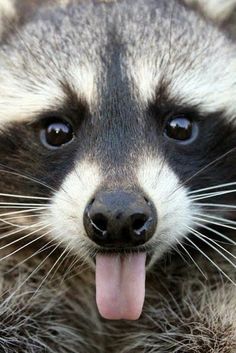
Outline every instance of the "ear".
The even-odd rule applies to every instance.
[[[236,0],[183,0],[186,4],[198,9],[201,12],[207,17],[220,24],[227,20],[231,15],[233,11],[236,7]]]

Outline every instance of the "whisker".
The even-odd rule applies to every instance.
[[[32,181],[47,188],[48,189],[53,192],[53,195],[57,193],[57,190],[51,186],[41,181],[40,180],[26,174],[22,174],[15,170],[15,169],[8,166],[7,167],[0,163],[0,167],[5,167],[9,169],[9,170],[0,169],[0,173],[2,172],[18,176],[24,179]],[[61,188],[64,192],[67,198],[61,198],[67,202],[68,202],[68,196],[70,200],[70,201],[74,202],[74,200],[69,193],[67,193],[61,186]]]
[[[212,265],[227,279],[235,286],[236,286],[236,283],[221,269],[210,257],[195,244],[189,237],[185,237],[185,239],[191,243],[207,260],[209,260]],[[192,233],[191,230],[190,232]]]
[[[206,279],[208,279],[207,275],[206,275],[194,259],[189,252],[181,242],[177,239],[176,238],[177,242],[186,253],[192,261],[199,271],[205,278]]]
[[[195,205],[203,207],[210,207],[221,208],[236,209],[236,206],[235,205],[223,204],[206,203],[194,203]]]
[[[12,206],[31,207],[33,208],[46,206],[44,207],[50,207],[50,205],[45,203],[46,204],[38,203],[25,203],[17,202],[19,203],[7,202],[0,202],[0,206]]]
[[[53,244],[56,239],[60,237],[57,237],[48,242],[44,245],[38,250],[22,261],[18,263],[16,263],[18,264],[6,272],[6,274],[9,274],[15,270],[20,267],[29,260],[34,257],[45,251],[46,251],[52,247],[53,247],[57,244]],[[54,228],[50,230],[52,231],[56,228]],[[49,245],[50,244],[52,245]]]
[[[184,185],[188,184],[189,182],[197,176],[204,172],[204,171],[208,169],[212,166],[213,166],[226,157],[233,152],[235,152],[236,151],[236,147],[234,147],[214,160],[212,161],[202,168],[197,172],[190,177],[186,179],[182,184],[181,182],[181,186]]]
[[[210,242],[211,242],[217,246],[222,250],[233,258],[236,259],[236,256],[226,249],[224,247],[214,240],[202,234],[201,235],[202,237],[206,239]],[[234,264],[234,265],[236,269],[236,264]]]
[[[203,222],[216,225],[226,228],[234,230],[236,230],[236,227],[233,227],[228,225],[213,221],[208,219],[204,219],[199,217],[193,216],[192,218]]]
[[[236,225],[236,221],[234,221],[224,218],[211,215],[208,215],[200,213],[194,213],[194,215],[195,215],[211,219],[219,221],[226,222],[227,224]]]
[[[26,174],[19,173],[18,171],[11,167],[7,166],[3,165],[5,164],[0,163],[0,167],[3,168],[7,168],[7,170],[5,169],[0,169],[0,174],[1,172],[17,176],[27,180],[35,182],[35,183],[45,187],[46,188],[54,192],[58,191],[57,190],[43,182],[34,177],[30,176]]]
[[[0,197],[4,197],[17,198],[36,200],[49,200],[51,199],[46,197],[32,196],[26,195],[16,194],[0,193]]]
[[[42,280],[40,284],[37,288],[37,290],[36,290],[31,298],[32,299],[36,296],[40,289],[43,285],[52,272],[55,267],[67,251],[69,246],[68,244],[67,246],[55,262],[51,268],[48,272],[46,276],[44,277],[43,282]],[[60,247],[58,246],[61,246],[63,242],[62,240],[61,242],[59,242],[56,248],[55,250],[54,248],[54,251]]]
[[[8,210],[12,209],[15,210],[13,209],[18,210],[22,209],[25,210],[33,210],[31,211],[37,210],[41,210],[46,208],[50,208],[49,207],[45,207],[45,206],[35,208],[35,205],[34,207],[30,206],[10,206],[6,205],[4,206],[0,206],[0,209],[6,209],[4,210],[8,209],[6,210],[10,209]]]
[[[223,234],[219,232],[214,229],[202,224],[195,221],[194,223],[199,226],[211,232],[212,232],[217,235],[224,239],[235,246],[236,246],[236,242],[235,242],[231,239]]]
[[[0,223],[3,222],[3,223],[7,221],[15,220],[19,219],[23,220],[24,219],[36,217],[40,217],[41,212],[39,212],[39,213],[27,215],[27,214],[7,218],[1,219],[0,217]],[[44,213],[43,211],[43,215],[46,216],[50,216],[50,213]],[[18,224],[14,225],[13,223],[13,226],[17,226],[21,227],[21,225],[16,225]]]
[[[235,264],[223,253],[209,241],[206,239],[208,239],[207,237],[203,235],[199,232],[190,227],[187,228],[192,231],[190,232],[197,237],[199,239],[209,246],[225,259],[228,262],[235,268],[236,268],[236,264]],[[219,247],[221,248],[235,258],[233,255],[234,254],[229,253],[228,251],[212,240],[211,241]]]
[[[30,274],[16,289],[8,298],[7,300],[11,300],[12,297],[14,297],[18,290],[19,291],[25,284],[40,268],[55,251],[56,251],[60,244],[57,244],[53,249],[40,263]],[[27,307],[29,303],[31,299],[27,302]],[[47,232],[49,233],[52,231]]]
[[[79,257],[73,254],[74,260],[72,262],[67,268],[66,272],[63,275],[62,280],[63,282],[67,274],[68,273],[72,270],[73,266],[74,263],[77,262],[78,258]],[[68,248],[67,254],[65,258],[62,262],[63,263],[64,261],[68,261],[70,258],[71,256],[72,258],[72,253],[73,249],[71,247],[69,250]]]
[[[21,219],[19,220],[24,220],[28,218],[32,218],[35,217],[39,218],[39,215],[27,215],[29,216],[23,215],[25,216],[17,217],[12,217],[2,220],[4,219],[0,219],[0,224],[2,223],[4,224],[0,229],[9,229],[9,226],[14,228],[18,228],[19,231],[22,231],[27,226],[23,224],[18,224],[13,220]],[[35,227],[35,224],[31,224],[30,227]],[[44,214],[44,216],[50,216],[50,214]],[[0,239],[1,241],[1,236]]]
[[[0,217],[11,215],[18,214],[22,214],[34,211],[38,211],[39,209],[37,208],[32,208],[32,209],[20,211],[9,212],[7,213],[0,214]],[[43,210],[48,209],[48,207],[44,207],[40,208],[40,211]]]
[[[9,237],[10,236],[15,235],[23,231],[28,230],[28,229],[37,227],[45,223],[43,222],[39,222],[37,223],[29,226],[25,226],[19,229],[12,231],[8,232],[0,237],[0,241]]]
[[[229,182],[231,183],[218,184],[220,185],[212,186],[208,187],[199,189],[197,190],[195,190],[188,192],[188,195],[196,194],[203,191],[214,190],[216,189],[228,187],[236,185],[236,182]]]
[[[215,197],[221,196],[229,194],[234,193],[236,192],[236,189],[232,190],[230,190],[217,192],[213,193],[207,193],[198,195],[195,197],[190,197],[191,200],[196,201],[205,199]]]
[[[11,253],[1,258],[0,257],[0,262],[19,252],[20,251],[30,245],[41,239],[47,235],[51,233],[51,231],[49,231],[45,233],[34,239],[28,243],[17,249]]]
[[[65,279],[66,281],[66,277],[69,278],[67,277],[72,271],[74,267],[75,269],[76,264],[79,262],[81,262],[81,259],[77,258],[79,257],[73,256],[75,257],[71,263],[68,267],[63,275],[61,282],[62,284]],[[75,274],[78,275],[78,273]],[[68,255],[69,257],[69,254]]]
[[[1,247],[0,246],[0,250],[2,250],[8,247],[21,241],[22,240],[23,240],[36,233],[48,227],[50,225],[47,225],[42,227],[38,229],[37,229],[32,232],[31,232],[28,234],[16,239],[13,241]]]
[[[25,216],[27,215],[11,217],[7,218],[0,218],[0,224],[2,223],[9,226],[14,227],[20,228],[20,229],[25,227],[26,226],[22,224],[18,224],[17,225],[16,220],[25,220],[26,218],[39,217],[41,213],[40,211],[39,213],[35,215],[33,215]]]
[[[72,272],[75,268],[76,270],[76,266],[79,265],[77,271],[69,276],[70,273],[68,268],[65,274],[64,274],[60,283],[62,284],[65,280],[70,280],[75,277],[76,277],[85,271],[90,269],[90,267],[85,261],[85,260],[81,262],[81,259],[77,258],[73,263],[73,267],[71,267],[70,271]],[[89,255],[89,253],[87,253],[87,258]]]

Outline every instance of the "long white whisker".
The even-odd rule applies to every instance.
[[[208,207],[223,208],[236,209],[236,206],[235,205],[223,204],[206,203],[194,203],[195,205],[203,207]]]
[[[0,224],[2,223],[5,225],[1,227],[0,228],[0,229],[4,229],[4,227],[9,229],[9,226],[19,229],[19,231],[23,231],[26,226],[22,224],[17,224],[15,220],[21,219],[19,220],[26,220],[24,219],[28,218],[32,219],[31,218],[35,217],[39,218],[39,215],[29,215],[27,216],[25,215],[21,217],[12,217],[2,220],[4,219],[0,219]],[[50,214],[44,213],[44,216],[50,216]],[[29,227],[35,227],[35,224],[33,224]],[[1,240],[1,236],[0,238]]]
[[[16,289],[8,298],[8,300],[12,300],[11,299],[22,287],[39,269],[47,260],[56,250],[59,246],[59,244],[57,244],[53,249],[40,263],[30,274],[20,285],[20,286],[16,288]],[[27,302],[27,306],[28,304],[30,300]],[[50,232],[51,231],[47,232],[50,233]]]
[[[9,237],[10,236],[15,235],[26,230],[28,230],[28,229],[37,227],[45,223],[43,222],[39,222],[37,223],[29,226],[25,226],[19,229],[12,231],[8,232],[0,237],[0,241]]]
[[[0,224],[1,222],[4,223],[9,224],[13,226],[21,228],[25,226],[24,225],[14,224],[6,221],[11,221],[20,219],[21,220],[29,218],[38,217],[40,216],[40,212],[39,214],[25,215],[21,216],[23,215],[12,217],[7,218],[5,219],[1,219],[0,217]],[[51,215],[48,213],[43,213],[44,216]]]
[[[194,223],[199,226],[211,232],[212,232],[217,235],[224,239],[228,242],[234,245],[235,246],[236,246],[236,242],[235,242],[231,239],[223,234],[219,232],[214,229],[200,223],[195,221]]]
[[[6,205],[4,206],[0,206],[0,209],[11,210],[29,210],[33,211],[38,210],[40,211],[41,210],[45,210],[43,209],[48,208],[49,210],[49,207],[41,206],[43,207],[37,207],[37,209],[36,209],[34,205],[34,207],[30,206],[10,206]]]
[[[211,167],[214,166],[223,159],[227,157],[231,153],[236,151],[236,147],[234,147],[232,148],[218,157],[214,160],[209,163],[205,166],[203,167],[195,173],[190,177],[185,180],[182,184],[185,185],[202,173]]]
[[[14,202],[16,203],[12,202],[0,202],[0,206],[19,206],[32,207],[36,208],[37,207],[50,207],[50,205],[46,203],[42,204],[43,203],[30,203]]]
[[[8,167],[7,166],[8,170],[2,169],[0,169],[0,173],[3,173],[1,172],[8,174],[15,175],[22,178],[27,180],[32,181],[37,184],[41,185],[50,190],[54,192],[58,191],[57,190],[43,182],[33,177],[28,176],[17,172],[15,171],[10,171],[14,169]],[[0,167],[6,168],[5,167],[4,165],[0,163]]]
[[[4,218],[0,218],[0,223],[4,223],[6,225],[19,228],[20,229],[25,227],[25,225],[21,224],[17,224],[17,220],[25,220],[26,218],[39,217],[41,213],[41,210],[38,214],[28,215],[28,216],[24,214],[25,215],[21,215],[21,213],[19,216]],[[38,212],[34,211],[35,212],[37,213]]]
[[[206,259],[210,261],[215,268],[226,278],[235,286],[236,286],[236,284],[222,269],[203,251],[188,237],[185,238],[202,254]],[[190,232],[192,233],[191,230]],[[194,233],[193,235],[195,235]]]
[[[11,212],[0,214],[0,217],[12,215],[18,214],[22,214],[34,211],[38,211],[39,209],[37,208],[32,208],[32,209],[20,211]],[[43,210],[48,209],[48,207],[44,207],[40,208],[40,211]]]
[[[224,222],[228,224],[235,225],[236,225],[236,222],[225,218],[215,216],[211,215],[208,215],[200,213],[194,213],[194,215],[195,215],[211,219]]]
[[[64,281],[65,275],[66,273],[70,272],[73,266],[71,265],[79,258],[73,254],[74,255],[72,256],[76,259],[71,262],[73,263],[69,265],[64,275],[63,274],[63,279]],[[72,257],[71,252],[72,254],[73,249],[71,248],[69,248],[67,252],[67,255],[63,261],[66,261]]]
[[[208,219],[204,219],[199,217],[193,216],[192,218],[197,220],[200,221],[207,223],[216,225],[226,228],[234,230],[236,230],[236,227],[233,227],[228,225],[213,221]]]
[[[193,201],[197,201],[205,199],[210,198],[216,197],[229,194],[234,193],[236,192],[236,189],[232,190],[229,190],[220,192],[210,193],[202,194],[198,195],[195,197],[191,197],[189,198]]]
[[[28,243],[17,249],[11,253],[7,255],[2,258],[0,258],[0,262],[13,255],[17,253],[23,249],[39,240],[46,236],[48,234],[52,232],[50,231],[47,232],[34,239]]]
[[[40,284],[37,288],[37,289],[31,299],[33,299],[36,295],[45,282],[52,272],[53,270],[60,260],[64,255],[67,251],[69,246],[67,246],[55,262],[51,268],[48,272],[46,276],[44,277],[43,282],[42,280]],[[57,245],[56,249],[64,242],[62,241]],[[54,250],[55,252],[55,249]]]
[[[46,227],[44,224],[44,226],[31,232],[28,234],[16,239],[13,241],[1,247],[0,246],[0,250],[2,250],[6,248],[23,240],[40,231],[48,227],[50,225],[46,225]]]
[[[236,185],[236,182],[229,182],[231,183],[226,183],[214,186],[203,188],[196,190],[188,192],[188,195],[196,194],[203,191],[214,190],[216,189],[228,187]]]
[[[208,279],[207,275],[205,274],[197,263],[186,248],[185,249],[184,245],[177,239],[176,238],[177,242],[186,253],[189,257],[200,272],[205,278],[206,279]]]
[[[4,193],[0,193],[0,197],[4,197],[17,198],[25,199],[38,200],[50,200],[50,198],[45,197],[31,196],[27,195],[13,194]]]
[[[235,268],[236,268],[236,264],[235,264],[223,253],[209,241],[206,239],[208,239],[207,237],[203,235],[199,232],[190,227],[187,228],[192,231],[190,232],[193,234],[199,239],[216,251],[219,254],[228,262]],[[221,248],[225,251],[227,252],[232,256],[233,256],[232,254],[228,252],[228,251],[212,240],[211,240],[212,242]]]
[[[206,239],[210,242],[211,242],[221,249],[222,250],[233,258],[236,259],[236,256],[226,249],[224,247],[214,240],[202,234],[200,235],[205,239]],[[234,264],[234,265],[236,269],[236,264]]]
[[[12,272],[14,272],[15,269],[18,268],[32,258],[45,251],[46,251],[52,247],[55,247],[56,245],[57,244],[52,244],[60,237],[56,237],[54,238],[48,242],[38,250],[22,261],[5,273],[7,273],[8,274]],[[51,231],[52,232],[55,228],[52,228]]]
[[[76,276],[77,276],[82,273],[86,270],[90,269],[90,266],[86,263],[85,259],[81,264],[81,259],[77,258],[73,263],[73,266],[69,270],[69,268],[63,276],[61,281],[61,285],[65,280],[70,280]],[[76,268],[77,264],[80,264],[79,271],[77,271],[69,276],[69,271],[72,271],[73,271],[74,268]],[[89,257],[89,253],[88,252],[87,257]]]

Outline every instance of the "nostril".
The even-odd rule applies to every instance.
[[[148,220],[148,217],[144,214],[135,214],[131,216],[132,224],[132,228],[134,231],[138,231],[142,229],[145,225]]]
[[[93,225],[98,229],[96,230],[99,230],[103,232],[107,231],[108,224],[108,220],[103,214],[99,213],[99,214],[94,215],[91,220],[92,220]]]

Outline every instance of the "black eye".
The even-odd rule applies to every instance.
[[[167,123],[165,127],[165,135],[170,138],[176,140],[180,142],[192,142],[192,140],[196,137],[197,133],[197,129],[195,124],[190,120],[184,116],[176,116],[178,117],[171,118]]]
[[[46,120],[43,127],[40,132],[41,143],[42,142],[46,147],[58,148],[68,143],[73,140],[74,136],[74,132],[72,126],[67,122],[59,118],[51,118]]]

